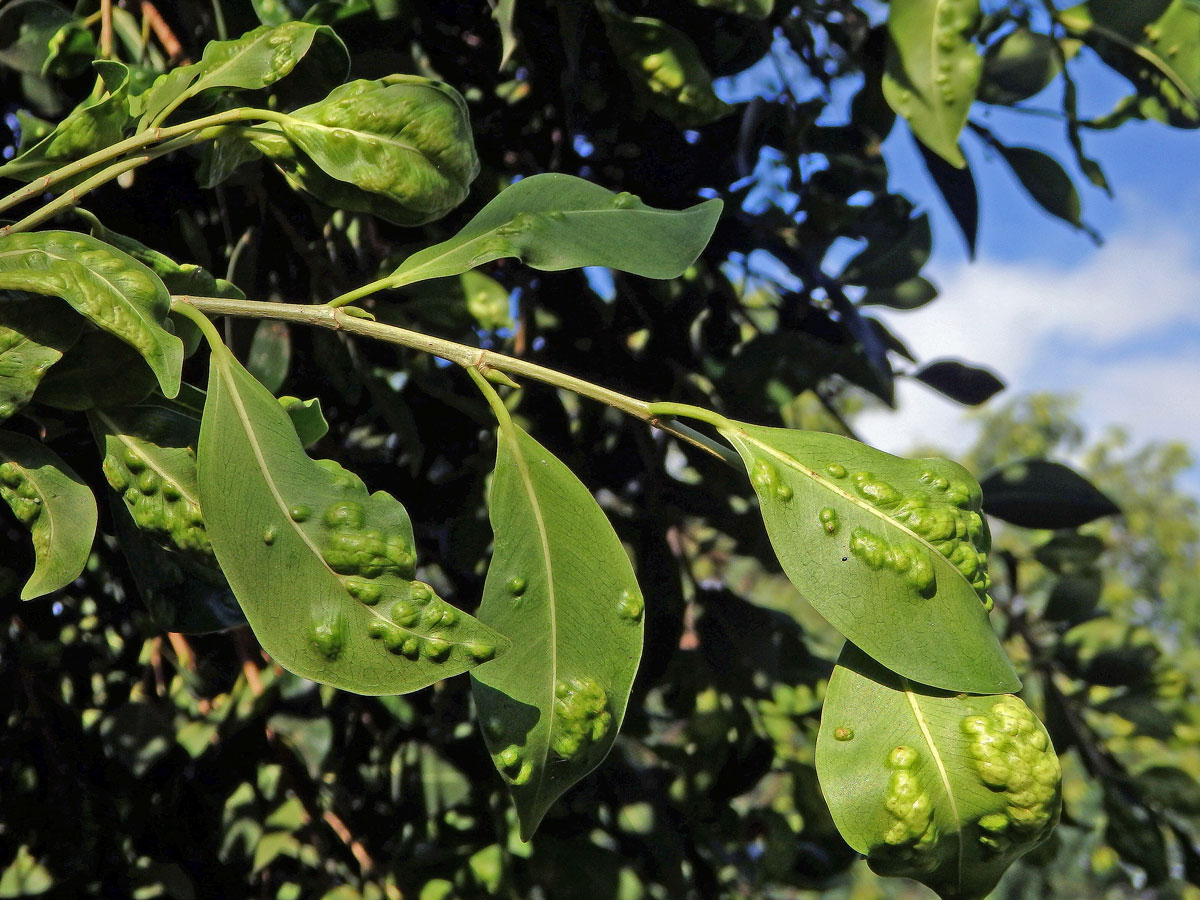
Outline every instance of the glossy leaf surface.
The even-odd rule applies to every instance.
[[[986,500],[983,508],[988,514],[1023,527],[1049,529],[1074,528],[1104,516],[1120,514],[1119,507],[1089,481],[1065,465],[1041,459],[1032,459],[1006,465],[986,476],[982,483]]]
[[[0,292],[0,421],[6,419],[28,402],[48,369],[62,358],[63,354],[79,337],[82,320],[74,316],[54,315],[49,303],[43,298],[18,292]]]
[[[296,165],[290,159],[298,152],[330,178],[379,198],[379,207],[371,210],[398,224],[417,225],[441,217],[462,202],[480,168],[472,138],[467,107],[461,96],[449,85],[416,76],[394,75],[378,80],[357,80],[336,88],[327,98],[291,113],[281,126],[290,148],[286,151],[270,139],[255,144],[279,163],[285,172]]]
[[[979,487],[963,467],[942,459],[905,460],[837,435],[731,423],[721,432],[741,454],[756,491],[771,542],[787,576],[820,614],[842,633],[888,667],[918,681],[950,690],[992,693],[1015,690],[1020,683],[987,618],[989,578],[986,559],[991,537],[981,513]]]
[[[90,236],[73,232],[46,231],[12,234],[0,239],[0,289],[15,289],[60,297],[99,327],[134,347],[154,371],[164,395],[174,396],[179,388],[183,351],[182,341],[164,328],[171,300],[163,282],[147,267],[123,252]]]
[[[480,619],[513,639],[513,650],[495,662],[472,672],[474,693],[488,748],[513,797],[525,840],[530,837],[550,805],[605,758],[621,725],[642,649],[643,601],[630,561],[606,517],[584,485],[555,457],[505,416],[498,431],[497,463],[490,494],[490,515],[496,539],[479,612]]]
[[[0,496],[10,507],[16,516],[31,532],[36,561],[33,573],[21,591],[21,598],[27,600],[42,596],[70,584],[82,571],[89,555],[97,524],[97,508],[91,490],[54,452],[39,442],[20,434],[0,431]]]
[[[833,818],[843,837],[879,874],[917,878],[947,900],[979,900],[990,892],[1010,863],[1048,837],[1059,817],[1061,769],[1045,729],[1024,703],[1015,696],[972,696],[946,693],[908,682],[878,664],[848,643],[828,684],[816,750],[817,772]]]
[[[413,691],[500,655],[509,645],[504,637],[436,597],[429,586],[413,579],[416,560],[411,524],[403,507],[383,491],[369,495],[360,479],[333,462],[311,460],[304,452],[287,412],[221,345],[212,349],[209,385],[198,449],[199,489],[207,530],[221,567],[263,648],[289,670],[308,678],[366,695]]]
[[[978,0],[893,0],[889,8],[887,27],[890,40],[882,89],[889,105],[908,122],[915,136],[931,150],[956,167],[964,166],[966,161],[957,143],[975,93],[983,63],[970,41],[981,13]]]
[[[514,257],[534,268],[553,271],[584,266],[604,266],[652,278],[672,278],[681,275],[705,247],[720,214],[721,202],[713,199],[679,212],[651,208],[630,194],[616,194],[578,178],[551,172],[522,179],[498,194],[455,237],[411,255],[388,278],[392,287],[443,276],[456,275],[499,258]]]

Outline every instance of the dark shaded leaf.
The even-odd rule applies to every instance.
[[[915,378],[961,404],[973,406],[981,405],[1004,389],[1004,383],[990,370],[953,360],[938,360],[924,366],[914,374]]]
[[[838,280],[847,284],[862,285],[870,288],[887,287],[916,278],[932,252],[932,235],[928,214],[923,214],[909,221],[906,232],[890,240],[874,240],[847,263]]]
[[[969,257],[974,259],[978,232],[978,218],[979,206],[977,189],[970,167],[966,162],[960,167],[953,166],[924,145],[918,142],[924,164],[958,225],[968,249]]]
[[[1033,459],[1005,465],[986,476],[981,483],[984,493],[983,509],[986,513],[1021,527],[1048,529],[1074,528],[1104,516],[1119,514],[1120,510],[1115,503],[1082,476],[1065,465],[1040,459]]]
[[[988,47],[984,55],[983,71],[977,98],[986,103],[1012,105],[1035,96],[1051,83],[1061,70],[1060,51],[1054,38],[1021,25]]]

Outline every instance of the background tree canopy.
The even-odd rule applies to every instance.
[[[92,192],[68,226],[114,242],[129,234],[175,261],[173,292],[321,304],[393,270],[416,249],[452,236],[514,179],[564,172],[674,211],[717,196],[726,204],[710,244],[682,277],[658,282],[604,268],[542,272],[502,259],[466,273],[399,289],[365,305],[381,321],[512,354],[634,396],[701,405],[756,424],[849,434],[864,402],[893,403],[897,378],[914,378],[966,405],[982,405],[1004,387],[998,375],[957,360],[920,360],[870,310],[934,303],[938,289],[920,274],[933,248],[928,208],[945,203],[973,251],[980,204],[960,143],[986,145],[1036,203],[1070,227],[1087,230],[1070,170],[1106,190],[1102,162],[1087,156],[1087,134],[1140,117],[1178,128],[1200,128],[1200,11],[1191,0],[1092,0],[1088,3],[708,0],[685,2],[498,0],[494,5],[383,0],[214,0],[210,3],[9,0],[0,7],[0,82],[11,146],[0,175],[29,182],[75,156],[63,138],[103,134],[112,96],[154,101],[155,78],[258,26],[302,21],[331,27],[349,51],[351,79],[415,74],[449,83],[464,97],[481,170],[464,202],[466,161],[445,162],[447,216],[424,226],[348,191],[278,148],[278,130],[175,151]],[[817,783],[814,760],[821,706],[841,640],[781,575],[744,476],[692,446],[564,391],[525,387],[509,396],[511,417],[569,465],[600,502],[633,561],[645,600],[645,648],[620,736],[604,764],[552,806],[528,844],[480,736],[466,678],[406,696],[360,697],[290,675],[260,651],[223,579],[144,538],[95,464],[93,443],[121,432],[121,423],[78,410],[138,409],[156,375],[105,333],[45,322],[40,345],[76,347],[24,391],[33,398],[13,427],[53,448],[99,496],[99,532],[82,576],[47,599],[19,599],[36,561],[16,503],[0,507],[0,599],[8,625],[0,639],[0,896],[361,898],[647,898],[928,896],[923,886],[880,882],[839,835]],[[992,619],[1064,764],[1063,824],[1003,878],[995,897],[1200,897],[1200,619],[1200,511],[1175,482],[1190,460],[1182,446],[1139,446],[1123,435],[1083,436],[1067,400],[1039,395],[988,406],[978,444],[962,461],[981,482],[996,532]],[[495,448],[488,405],[464,376],[433,357],[320,329],[226,319],[224,340],[257,379],[287,400],[305,442],[406,504],[426,581],[460,610],[477,608],[493,543],[485,499]],[[320,101],[332,85],[333,39],[317,28],[299,76],[247,88],[239,99],[271,111]],[[988,107],[1028,107],[1061,97],[1062,145],[1058,160],[991,124]],[[928,196],[892,194],[881,142],[895,129],[911,130],[932,180]],[[1100,119],[1080,120],[1075,75],[1082,60],[1100,61],[1128,81],[1128,98]],[[179,107],[221,109],[228,84],[197,79]],[[719,98],[712,80],[737,74],[738,97]],[[203,384],[204,357],[184,362],[186,381]],[[129,84],[115,85],[111,59],[125,63]],[[48,136],[68,114],[84,127]]]

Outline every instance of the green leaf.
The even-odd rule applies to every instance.
[[[77,317],[62,315],[42,298],[18,292],[0,292],[0,421],[6,419],[28,402],[46,373],[79,338],[83,321]]]
[[[882,84],[885,97],[892,108],[907,120],[915,136],[931,150],[956,167],[966,166],[966,160],[958,146],[958,137],[966,121],[982,69],[982,62],[971,41],[980,17],[979,0],[891,0],[887,22],[889,41],[887,60]]]
[[[1007,146],[995,141],[992,145],[997,149],[1034,201],[1052,215],[1080,229],[1086,228],[1081,219],[1081,200],[1071,179],[1061,165],[1051,156],[1033,148]]]
[[[712,122],[732,112],[732,108],[717,97],[713,89],[712,77],[693,41],[687,34],[656,18],[627,16],[609,3],[599,6],[614,55],[649,108],[680,128],[695,128]]]
[[[97,45],[91,31],[82,24],[82,20],[75,20],[64,25],[51,37],[47,45],[50,52],[44,62],[40,75],[66,79],[74,78],[83,74],[98,56]]]
[[[1034,555],[1038,562],[1060,575],[1070,575],[1089,571],[1105,550],[1104,540],[1096,536],[1075,533],[1057,534],[1047,542],[1035,548]]]
[[[329,426],[323,415],[319,397],[306,401],[290,396],[280,396],[279,401],[289,416],[303,446],[307,448],[322,438],[329,430]]]
[[[1042,91],[1057,77],[1062,67],[1058,43],[1052,36],[1033,31],[1023,24],[988,47],[984,54],[983,69],[977,98],[986,103],[1012,105],[1031,98]],[[1076,48],[1079,42],[1072,42]]]
[[[20,598],[27,600],[42,596],[66,586],[79,576],[88,559],[97,524],[97,512],[95,500],[89,488],[58,456],[40,442],[16,433],[0,432],[0,494],[20,521],[31,530],[36,562],[34,571],[22,590]]]
[[[1039,459],[1031,459],[1007,464],[986,476],[982,483],[985,498],[984,509],[988,514],[1022,527],[1047,529],[1074,528],[1104,516],[1120,514],[1120,508],[1089,481],[1065,465]]]
[[[514,25],[516,0],[497,0],[493,5],[492,16],[496,21],[501,37],[501,56],[499,68],[503,69],[514,53],[518,42]]]
[[[126,125],[131,121],[128,106],[128,69],[122,64],[109,61],[98,61],[95,65],[107,84],[111,78],[113,86],[86,100],[57,125],[52,132],[11,161],[0,167],[0,178],[12,178],[29,182],[71,162],[116,143],[122,139]]]
[[[418,225],[441,217],[462,202],[479,170],[465,101],[450,85],[417,76],[393,75],[377,80],[358,80],[340,86],[321,101],[292,112],[281,125],[257,129],[263,132],[282,131],[288,145],[286,150],[270,139],[253,138],[255,145],[289,174],[292,158],[298,153],[329,177],[378,198],[380,207],[370,210],[398,224]]]
[[[0,65],[14,69],[26,75],[40,75],[48,55],[50,40],[59,29],[73,21],[74,17],[60,5],[50,0],[10,0],[0,11]]]
[[[871,288],[886,287],[914,279],[928,260],[932,250],[932,234],[928,214],[923,214],[908,221],[906,231],[890,240],[874,240],[847,263],[839,279],[846,284],[862,285]]]
[[[890,668],[914,680],[950,690],[993,693],[1018,689],[1020,683],[987,618],[991,605],[986,558],[991,536],[981,514],[979,486],[963,467],[943,459],[904,460],[841,436],[727,422],[720,430],[742,456],[758,496],[769,537],[787,576],[819,613],[847,637]]]
[[[978,193],[973,175],[969,164],[956,168],[918,142],[918,147],[926,168],[958,225],[967,246],[969,257],[974,260],[978,233]]]
[[[208,533],[220,564],[260,643],[281,665],[298,675],[362,694],[411,692],[505,652],[509,643],[504,637],[436,597],[429,586],[414,580],[415,550],[411,525],[402,505],[382,491],[369,496],[360,479],[331,461],[314,462],[304,452],[286,411],[220,344],[212,349],[208,390],[198,449],[200,499]]]
[[[195,448],[199,430],[198,411],[170,401],[161,400],[123,408],[93,410],[89,418],[104,455],[103,470],[109,485],[120,495],[137,526],[165,544],[202,556],[212,556],[212,549],[206,532],[199,500]]]
[[[277,393],[287,378],[291,362],[291,347],[290,332],[286,323],[272,320],[263,320],[258,323],[247,355],[246,368],[253,376],[273,393]]]
[[[322,65],[340,82],[349,70],[349,58],[345,47],[334,31],[327,26],[301,21],[289,21],[274,27],[260,26],[233,40],[208,42],[200,62],[174,69],[158,78],[141,100],[143,123],[154,122],[184,102],[206,92],[227,89],[257,90],[269,87],[291,73],[305,56],[316,46],[319,53],[328,58]]]
[[[77,411],[134,404],[143,400],[155,390],[156,378],[138,352],[122,341],[105,332],[88,330],[64,355],[62,360],[45,375],[34,396],[34,401],[56,408]]]
[[[1057,822],[1061,806],[1061,769],[1045,729],[1024,703],[1015,696],[971,696],[937,691],[913,684],[885,669],[848,643],[828,684],[816,750],[817,772],[835,824],[849,845],[865,855],[872,869],[881,875],[913,877],[932,888],[945,900],[979,900],[991,891],[1011,862],[1047,838]]]
[[[974,366],[955,360],[938,360],[924,366],[912,376],[958,403],[973,406],[979,406],[1005,388],[1004,383],[990,370]]]
[[[15,289],[60,297],[102,329],[133,346],[150,365],[165,396],[171,397],[178,393],[184,348],[180,339],[165,329],[171,299],[162,281],[146,266],[116,248],[87,235],[61,230],[11,234],[0,239],[0,289]]]
[[[900,309],[917,309],[938,297],[937,288],[925,278],[918,276],[889,286],[868,288],[859,301],[859,305],[877,305]]]
[[[1103,60],[1134,83],[1140,93],[1129,110],[1144,118],[1160,121],[1176,127],[1200,128],[1200,10],[1192,0],[1092,0],[1059,12],[1059,21],[1096,51]]]
[[[713,199],[679,212],[650,208],[628,193],[616,194],[571,175],[550,173],[524,178],[506,189],[490,202],[453,238],[417,252],[404,261],[387,280],[390,288],[428,279],[456,275],[499,258],[513,257],[536,269],[554,271],[585,266],[604,266],[652,278],[677,278],[695,261],[711,236],[723,204]]]
[[[523,839],[529,840],[548,808],[568,789],[600,763],[611,748],[623,718],[642,649],[643,600],[628,557],[606,517],[585,486],[561,462],[511,421],[497,397],[494,404],[500,419],[496,467],[490,493],[490,515],[496,539],[479,612],[480,619],[511,638],[517,650],[472,672],[474,695],[488,748],[515,801]]]
[[[723,12],[747,16],[758,19],[764,19],[770,16],[774,6],[774,0],[692,0],[699,6],[713,9]]]

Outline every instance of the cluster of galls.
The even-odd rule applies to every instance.
[[[1007,696],[998,700],[987,714],[963,718],[961,729],[969,741],[967,751],[982,782],[991,790],[1003,794],[1006,803],[1005,810],[985,815],[978,822],[985,858],[1017,855],[1041,842],[1055,826],[1061,807],[1061,768],[1045,729],[1025,704],[1016,697]]]
[[[135,523],[140,529],[164,539],[179,549],[210,556],[212,551],[200,508],[193,500],[185,496],[178,485],[151,466],[147,459],[132,446],[126,446],[121,453],[109,452],[103,462],[103,471],[110,486],[121,495]]]
[[[931,872],[941,863],[937,849],[940,833],[934,819],[934,807],[928,792],[923,790],[918,774],[914,771],[921,756],[914,748],[897,745],[889,754],[885,764],[891,769],[885,806],[890,815],[891,824],[884,836],[884,846],[872,849],[871,861],[878,870],[887,874],[912,875]]]
[[[361,504],[351,500],[333,502],[325,511],[323,520],[328,529],[323,557],[332,570],[342,575],[358,575],[368,578],[390,575],[407,579],[412,578],[415,570],[415,556],[403,535],[384,535],[381,530],[365,528],[365,512]],[[306,507],[294,507],[290,512],[294,521],[303,521],[312,514]]]
[[[8,461],[0,465],[0,495],[10,507],[18,519],[27,526],[32,526],[41,514],[43,507],[43,500],[35,485],[30,480],[22,467],[14,462]]]
[[[551,749],[562,759],[571,759],[598,743],[608,734],[612,727],[612,716],[608,708],[608,699],[604,688],[591,677],[573,677],[558,681],[555,687],[554,716],[550,739]]]
[[[990,547],[990,536],[981,513],[980,500],[964,482],[953,480],[929,470],[922,471],[917,477],[922,487],[904,494],[889,483],[866,471],[849,474],[843,466],[834,463],[827,468],[827,474],[836,479],[849,479],[858,495],[936,548],[970,583],[989,611],[994,603],[987,593],[991,581],[987,568],[987,552]],[[863,528],[856,528],[851,536],[851,552],[873,568],[888,567],[905,574],[907,580],[923,593],[933,590],[933,567],[917,544],[891,543]]]

